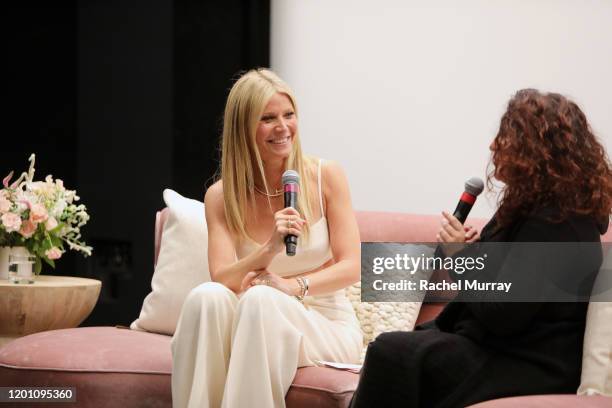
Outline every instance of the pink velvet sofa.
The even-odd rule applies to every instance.
[[[71,386],[77,389],[77,402],[69,405],[76,408],[131,408],[135,407],[168,408],[172,407],[170,382],[171,366],[170,337],[115,327],[83,327],[37,333],[16,340],[0,348],[0,386],[37,386],[54,387]],[[357,374],[321,367],[306,367],[298,369],[293,383],[286,397],[287,406],[291,408],[334,407],[347,407],[359,379]],[[432,242],[439,225],[439,217],[434,216],[393,213],[361,212],[357,214],[362,242]],[[612,398],[569,395],[543,395],[537,396],[506,398],[481,403],[474,406],[480,408],[531,407],[612,407]],[[423,305],[417,322],[427,321],[435,317],[444,306],[441,302]],[[157,259],[162,228],[167,214],[163,211],[156,217],[155,255]],[[484,220],[470,220],[476,226],[482,226]],[[48,407],[66,407],[66,404],[44,404]],[[603,240],[612,241],[610,231]],[[15,407],[27,407],[29,404],[19,403]],[[39,403],[32,403],[32,407],[41,407]]]

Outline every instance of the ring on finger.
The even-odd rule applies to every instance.
[[[289,228],[293,228],[294,224],[292,220],[288,220],[287,223],[287,227]]]

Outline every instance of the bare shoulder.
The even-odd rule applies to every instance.
[[[330,190],[328,189],[346,188],[348,185],[347,177],[343,169],[340,164],[334,161],[328,160],[322,161],[321,172],[321,176],[323,185],[328,192]]]
[[[216,214],[223,214],[224,208],[224,204],[223,189],[222,180],[219,180],[212,185],[208,188],[205,194],[204,201],[207,212],[210,211]]]

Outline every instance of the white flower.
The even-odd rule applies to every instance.
[[[9,211],[12,205],[10,201],[3,195],[0,195],[0,214],[3,213],[5,213]]]
[[[12,232],[19,231],[22,223],[21,217],[18,215],[10,212],[2,215],[1,220],[7,232]]]
[[[56,218],[60,218],[67,206],[67,202],[63,199],[59,199],[55,204],[51,210],[50,212],[52,216]]]

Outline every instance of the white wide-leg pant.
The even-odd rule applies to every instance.
[[[313,304],[306,307],[295,299],[274,288],[261,285],[252,287],[239,297],[223,285],[211,281],[200,285],[192,290],[185,301],[171,346],[173,355],[172,388],[173,408],[198,408],[216,407],[238,408],[245,407],[270,408],[285,407],[285,395],[292,382],[298,367],[314,365],[314,360],[349,362],[358,362],[362,345],[361,333],[354,327],[341,320],[331,320],[327,316],[333,316],[333,310]]]

